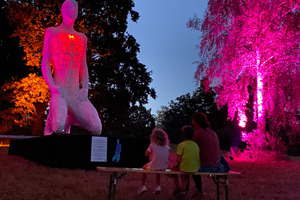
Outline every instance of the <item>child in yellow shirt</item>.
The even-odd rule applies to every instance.
[[[200,158],[199,154],[200,150],[197,144],[193,141],[192,140],[194,132],[194,129],[190,126],[184,126],[181,130],[184,141],[177,145],[177,161],[179,168],[180,171],[187,172],[196,172],[199,170],[200,166]],[[174,195],[178,194],[179,193],[184,190],[188,189],[189,181],[189,174],[186,174],[182,176],[182,188],[180,188],[178,180],[178,176],[174,176],[175,187]]]

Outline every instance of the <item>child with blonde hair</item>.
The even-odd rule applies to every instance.
[[[149,156],[149,163],[145,164],[143,167],[144,170],[163,171],[167,169],[169,157],[169,149],[170,151],[168,135],[161,129],[159,128],[155,128],[152,132],[150,136],[150,144],[145,153],[146,156]],[[147,191],[147,187],[145,185],[147,176],[145,172],[143,175],[142,173],[142,185],[140,189],[139,190],[139,194],[141,194]],[[160,174],[156,174],[156,188],[154,192],[155,194],[159,194],[161,191],[160,180],[161,182]]]

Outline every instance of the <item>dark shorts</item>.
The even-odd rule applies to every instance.
[[[225,159],[224,157],[221,157],[220,161],[220,165],[218,167],[206,166],[201,166],[199,170],[197,171],[200,172],[206,172],[219,173],[228,172],[230,170],[230,166],[229,165]]]

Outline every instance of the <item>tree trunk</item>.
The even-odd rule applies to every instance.
[[[263,97],[264,78],[264,73],[261,68],[261,55],[259,50],[257,48],[256,52],[256,56],[257,78],[257,91],[256,98],[257,122],[257,130],[261,133],[265,132],[266,128],[266,124],[265,111],[263,103],[264,98]]]

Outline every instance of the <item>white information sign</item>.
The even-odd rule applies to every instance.
[[[107,137],[92,136],[91,147],[91,162],[107,162]]]

